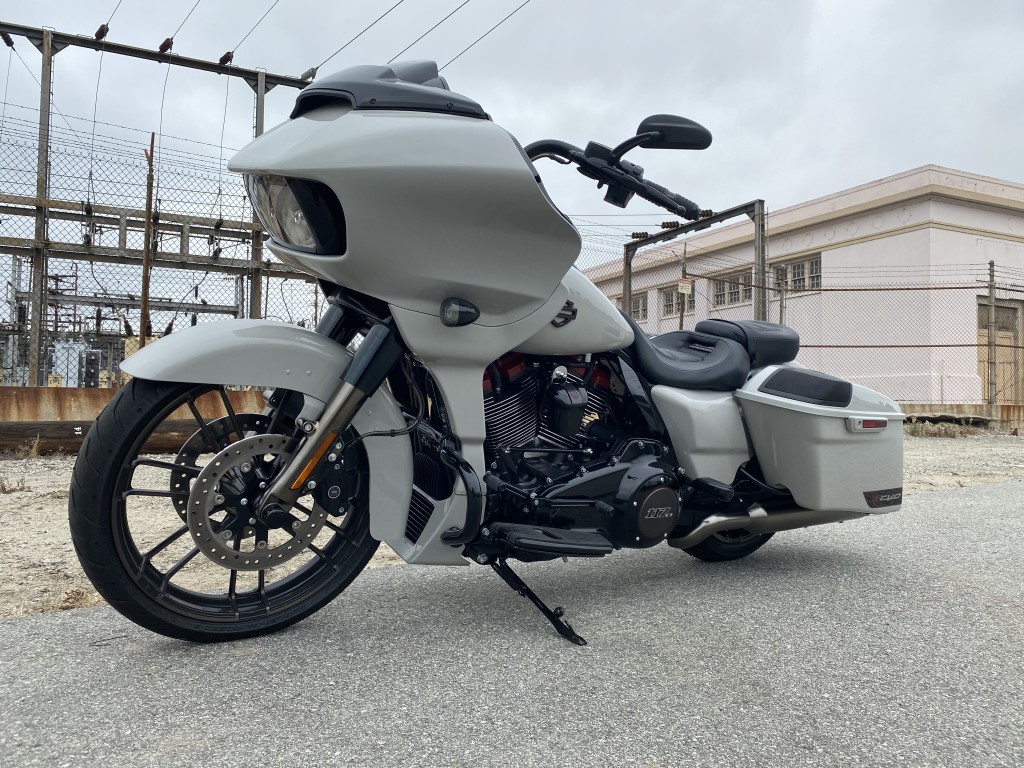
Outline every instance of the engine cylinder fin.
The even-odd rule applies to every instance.
[[[523,382],[513,390],[506,389],[507,394],[499,399],[487,394],[484,399],[484,408],[487,437],[485,447],[492,450],[499,446],[512,447],[519,447],[527,444],[538,435],[539,420],[538,405],[538,393],[539,383],[536,376]]]

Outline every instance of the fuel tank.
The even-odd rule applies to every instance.
[[[579,270],[574,267],[562,278],[562,285],[569,291],[566,302],[558,316],[525,342],[516,347],[515,351],[528,354],[547,355],[576,355],[622,349],[632,345],[634,337],[633,331],[612,302]]]

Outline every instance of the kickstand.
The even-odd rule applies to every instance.
[[[498,559],[490,564],[492,568],[506,584],[521,595],[529,599],[542,613],[550,622],[561,636],[573,643],[580,646],[587,646],[587,641],[575,632],[569,622],[564,617],[563,607],[556,607],[553,611],[544,603],[508,565],[505,559]]]

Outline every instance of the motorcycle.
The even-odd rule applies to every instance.
[[[451,91],[431,61],[351,68],[317,80],[299,94],[289,120],[256,139],[233,158],[277,258],[316,277],[328,306],[315,330],[267,320],[239,319],[198,326],[159,339],[124,361],[121,369],[133,377],[99,416],[78,454],[68,503],[72,536],[85,572],[109,603],[132,621],[164,635],[198,641],[232,640],[280,630],[317,611],[348,587],[384,541],[408,564],[485,565],[536,606],[566,640],[586,645],[558,608],[551,609],[508,563],[607,555],[618,549],[669,545],[704,561],[727,561],[749,556],[780,531],[898,511],[902,498],[902,413],[893,401],[866,388],[798,364],[799,337],[791,328],[767,322],[707,319],[693,329],[650,337],[575,268],[581,236],[549,197],[533,163],[545,158],[573,165],[621,208],[636,195],[690,221],[711,213],[644,177],[643,168],[623,158],[634,147],[704,150],[713,138],[703,125],[674,115],[656,115],[641,121],[636,135],[613,147],[548,140],[522,146],[474,101]]]

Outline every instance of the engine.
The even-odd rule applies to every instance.
[[[631,401],[620,396],[626,391],[613,361],[530,359],[514,353],[489,366],[483,382],[486,428],[485,454],[489,465],[488,519],[566,529],[592,529],[602,532],[617,547],[648,547],[666,539],[680,518],[679,486],[670,449],[630,419]]]

